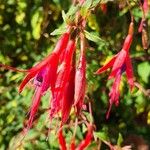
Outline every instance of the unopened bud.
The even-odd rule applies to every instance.
[[[134,23],[132,21],[129,26],[128,34],[131,35],[133,35],[134,29]]]
[[[148,49],[149,45],[149,42],[148,33],[144,27],[142,30],[142,44],[144,49]]]

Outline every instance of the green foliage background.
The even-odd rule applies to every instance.
[[[137,30],[142,13],[140,9],[133,2],[132,12],[135,17],[135,25],[136,25],[133,43],[130,51],[132,59],[132,63],[134,68],[134,73],[136,81],[145,89],[145,94],[136,87],[131,94],[127,83],[125,74],[122,78],[120,104],[118,108],[113,107],[109,121],[104,118],[107,110],[109,97],[108,96],[112,81],[107,80],[110,71],[108,71],[99,76],[92,74],[111,57],[121,49],[124,39],[127,34],[128,26],[130,22],[130,16],[127,7],[119,11],[117,2],[108,2],[108,10],[106,14],[102,13],[100,7],[96,8],[88,18],[88,22],[87,31],[98,36],[105,41],[105,43],[98,40],[94,39],[95,42],[89,40],[89,48],[86,55],[88,64],[87,67],[87,80],[88,78],[87,93],[91,100],[92,98],[92,104],[94,120],[96,127],[96,133],[102,138],[104,137],[110,140],[113,144],[117,144],[118,135],[121,133],[123,139],[133,134],[141,136],[150,143],[150,100],[148,97],[149,92],[150,75],[149,50],[145,51],[143,50],[141,42],[141,34],[138,33]],[[37,62],[51,52],[58,38],[49,34],[60,26],[63,22],[61,13],[63,9],[66,13],[70,7],[71,3],[69,0],[61,1],[63,0],[0,0],[0,62],[14,67],[27,69],[33,66]],[[29,109],[33,92],[30,88],[26,88],[22,94],[18,94],[18,88],[19,84],[23,78],[24,74],[1,69],[0,70],[0,150],[11,148],[20,138],[20,133],[27,118],[27,113]],[[47,114],[43,112],[48,108],[49,100],[49,96],[47,93],[44,97],[39,111],[37,115],[37,120],[24,141],[20,149],[58,149],[58,143],[54,132],[50,133],[50,138],[46,141],[46,133],[49,126],[44,122]],[[79,142],[83,137],[83,128],[79,128],[77,132]],[[70,133],[66,131],[66,136],[69,142]],[[149,15],[148,23],[150,29],[150,17]]]

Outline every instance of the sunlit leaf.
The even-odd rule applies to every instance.
[[[150,63],[148,62],[144,62],[138,65],[138,73],[142,80],[146,83],[150,82],[149,81],[150,73]]]

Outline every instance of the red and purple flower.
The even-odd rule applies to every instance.
[[[119,104],[119,100],[120,92],[119,87],[121,79],[121,76],[124,71],[125,71],[127,76],[128,82],[128,83],[130,86],[131,91],[134,85],[133,75],[132,66],[129,54],[129,50],[132,42],[133,36],[133,22],[131,22],[129,28],[129,32],[124,42],[122,50],[116,55],[106,64],[102,67],[96,71],[96,74],[100,74],[108,69],[112,67],[112,70],[109,76],[109,79],[113,78],[115,79],[111,90],[109,94],[110,99],[109,102],[109,107],[108,112],[106,116],[107,119],[109,117],[109,113],[111,109],[113,103],[114,104],[117,106]]]
[[[29,129],[32,125],[33,120],[36,113],[38,109],[40,102],[41,98],[46,91],[50,88],[53,96],[54,94],[55,85],[57,74],[57,69],[59,65],[59,60],[60,56],[66,48],[68,44],[70,34],[65,32],[59,40],[53,52],[47,57],[42,61],[27,71],[28,73],[20,85],[19,92],[23,92],[22,91],[27,83],[31,80],[33,79],[33,83],[35,87],[35,92],[33,96],[32,104],[30,108],[29,114],[29,118],[27,128]]]

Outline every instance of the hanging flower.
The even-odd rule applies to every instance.
[[[56,81],[53,95],[51,101],[50,118],[51,119],[53,118],[55,114],[59,111],[61,111],[62,113],[63,122],[65,122],[67,119],[69,114],[71,105],[68,104],[73,104],[74,94],[74,70],[72,67],[72,62],[73,56],[75,49],[75,42],[74,40],[70,40],[68,43],[66,50],[65,55],[62,61],[62,63],[58,69]],[[70,92],[72,93],[68,94],[69,87],[71,91]],[[66,106],[68,106],[67,110],[66,110],[65,109]],[[68,114],[67,116],[66,114],[66,112],[63,111],[68,111],[67,114]],[[66,99],[70,98],[69,99],[69,100]],[[71,100],[71,103],[70,102]]]
[[[115,105],[118,105],[119,103],[119,96],[120,94],[119,87],[121,79],[121,76],[124,71],[126,72],[128,83],[130,86],[131,91],[134,85],[133,77],[133,73],[132,66],[129,54],[129,50],[132,42],[133,36],[133,22],[131,22],[129,27],[129,31],[127,36],[124,42],[122,50],[116,55],[106,64],[102,67],[96,71],[96,74],[100,74],[109,68],[113,67],[112,68],[112,70],[109,76],[109,79],[114,78],[115,80],[113,84],[112,88],[109,94],[110,99],[109,102],[109,108],[108,112],[106,116],[107,118],[109,117],[109,113],[111,109],[112,104],[115,103]]]
[[[74,101],[74,107],[75,105],[77,109],[77,113],[79,113],[83,106],[84,99],[85,95],[86,85],[86,65],[85,50],[85,38],[83,34],[82,33],[80,37],[81,43],[80,42],[81,46],[81,47],[80,51],[81,49],[80,55],[78,67],[77,67],[75,75],[75,86]]]

